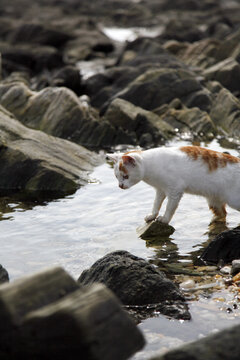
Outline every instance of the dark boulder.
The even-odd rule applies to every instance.
[[[3,65],[4,72],[10,73],[13,71],[24,70],[28,70],[33,74],[41,72],[45,69],[56,69],[60,67],[64,64],[62,56],[60,52],[56,48],[49,46],[39,46],[35,47],[23,44],[25,45],[9,46],[1,49]]]
[[[51,85],[61,87],[61,86],[66,87],[72,90],[77,94],[80,94],[82,90],[81,84],[81,80],[80,71],[76,67],[72,66],[69,65],[62,68],[55,72],[51,81]]]
[[[133,255],[126,251],[116,251],[105,256],[94,263],[90,269],[84,271],[79,277],[78,282],[82,285],[92,284],[94,282],[98,282],[103,283],[116,294],[123,304],[130,306],[155,305],[160,304],[160,311],[165,314],[170,316],[173,312],[167,311],[168,305],[178,304],[182,307],[184,307],[184,312],[181,310],[175,312],[175,317],[189,319],[190,317],[184,297],[176,285],[165,276],[165,274],[146,261]],[[167,306],[164,308],[164,303]]]
[[[234,229],[225,231],[216,236],[216,238],[210,242],[210,243],[207,247],[203,252],[200,258],[207,263],[212,264],[217,264],[220,262],[225,264],[230,263],[234,260],[240,258],[240,228],[236,228]]]
[[[133,81],[123,90],[117,94],[117,96],[130,102],[147,110],[152,110],[166,103],[170,102],[175,98],[179,98],[187,107],[194,107],[196,106],[205,111],[209,110],[211,103],[211,96],[209,91],[202,86],[200,82],[193,73],[182,69],[178,69],[160,68],[162,69],[148,70]]]
[[[56,47],[62,47],[65,43],[74,37],[69,34],[59,30],[47,27],[39,23],[24,23],[15,28],[15,30],[11,33],[10,40],[13,43],[30,43],[44,45],[48,45]]]

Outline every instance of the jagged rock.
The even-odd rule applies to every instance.
[[[222,88],[219,83],[212,82],[214,83],[209,84],[209,89],[211,89],[214,94],[211,110],[210,110],[209,114],[211,118],[218,130],[223,129],[223,132],[228,134],[232,136],[239,136],[240,132],[240,128],[239,124],[240,118],[240,101],[229,91],[225,88]]]
[[[189,133],[200,138],[205,138],[212,139],[217,131],[214,123],[206,111],[201,111],[198,107],[192,108],[188,108],[181,103],[180,99],[175,99],[168,105],[163,104],[160,108],[154,109],[154,113],[159,114],[160,118],[165,122],[172,126],[179,134],[184,133]]]
[[[122,91],[115,96],[117,96],[130,102],[147,110],[152,110],[166,103],[170,102],[175,98],[179,98],[187,107],[194,107],[196,106],[205,111],[209,109],[211,103],[211,99],[209,91],[205,89],[191,72],[181,69],[172,69],[160,68],[162,69],[151,70],[147,71],[132,82]]]
[[[0,286],[0,325],[1,330],[0,349],[1,359],[17,359],[22,358],[29,359],[75,359],[79,358],[79,354],[86,359],[113,359],[125,360],[144,345],[144,338],[134,323],[122,309],[118,299],[104,286],[96,283],[90,287],[79,287],[76,281],[61,268],[51,268],[31,276],[25,277],[10,284]]]
[[[227,230],[217,235],[215,239],[210,242],[210,243],[201,255],[201,259],[205,262],[211,264],[217,264],[220,262],[225,264],[230,263],[234,260],[240,258],[240,228],[236,228],[232,230]]]
[[[32,128],[42,130],[48,134],[70,140],[92,149],[108,147],[121,143],[124,144],[136,144],[132,135],[123,130],[115,128],[107,121],[100,119],[97,111],[90,106],[84,106],[78,97],[69,89],[62,87],[49,87],[44,89],[39,92],[33,92],[24,84],[20,82],[6,82],[0,84],[0,104],[10,111],[25,125]]]
[[[215,334],[210,335],[194,342],[184,345],[181,347],[169,351],[163,355],[157,356],[150,360],[200,360],[220,360],[224,359],[233,360],[237,360],[240,356],[240,346],[239,337],[240,325],[237,325],[230,328],[223,330],[219,331]]]
[[[240,65],[237,61],[232,58],[228,58],[206,69],[203,73],[203,74],[207,80],[215,80],[219,82],[225,87],[231,91],[239,91],[240,73]]]
[[[175,317],[189,319],[190,317],[184,297],[176,285],[172,282],[160,271],[146,261],[133,255],[126,251],[116,251],[105,256],[94,263],[90,269],[84,271],[79,277],[78,282],[82,285],[92,284],[94,282],[98,282],[103,283],[116,294],[116,295],[124,304],[129,306],[140,305],[148,306],[152,304],[156,305],[161,304],[159,311],[170,316],[173,312],[171,306],[174,303],[177,307],[179,303],[179,312],[175,310]]]
[[[1,165],[0,170],[0,192],[12,191],[14,192],[25,191],[31,193],[40,191],[54,195],[55,194],[62,195],[72,193],[78,189],[80,185],[86,184],[88,180],[88,174],[99,161],[96,155],[80,146],[65,140],[50,136],[40,131],[29,129],[16,120],[10,113],[0,106],[0,161]]]
[[[147,239],[145,240],[156,238],[164,238],[168,237],[173,234],[175,230],[171,225],[165,224],[157,220],[153,221],[145,224],[144,225],[137,228],[137,231],[138,235],[143,239]]]
[[[104,118],[108,121],[114,126],[118,128],[120,127],[129,132],[134,132],[136,135],[137,142],[142,146],[158,144],[163,140],[169,139],[175,135],[175,130],[168,123],[163,121],[160,117],[152,112],[143,109],[139,107],[135,106],[127,101],[117,98],[112,101],[107,110],[104,116]],[[147,141],[146,137],[147,133],[149,136],[149,141]],[[141,137],[145,134],[145,138]]]

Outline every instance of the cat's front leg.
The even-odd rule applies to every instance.
[[[177,208],[183,194],[182,192],[174,192],[169,195],[168,196],[168,200],[166,208],[166,210],[163,216],[160,216],[156,219],[161,222],[168,224],[172,218]]]
[[[148,222],[155,220],[157,217],[162,204],[166,196],[162,191],[158,190],[157,189],[152,211],[152,212],[153,213],[145,217],[145,221]]]

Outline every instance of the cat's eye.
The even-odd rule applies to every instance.
[[[128,175],[124,175],[123,178],[125,180],[126,180],[130,177]]]

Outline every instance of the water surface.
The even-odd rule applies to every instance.
[[[41,205],[31,207],[15,202],[5,203],[4,210],[0,224],[1,238],[1,250],[0,263],[8,270],[11,281],[25,275],[56,265],[63,266],[76,280],[82,271],[90,266],[101,257],[114,250],[126,250],[149,261],[156,263],[160,260],[174,262],[192,263],[193,254],[200,250],[208,238],[208,227],[211,217],[206,200],[197,196],[184,195],[171,223],[176,229],[175,233],[163,243],[152,245],[137,237],[136,228],[144,223],[143,218],[151,212],[154,195],[154,190],[143,182],[126,191],[119,189],[111,167],[108,163],[95,168],[88,185],[78,190],[74,195]],[[229,313],[226,307],[235,301],[234,295],[226,289],[222,289],[213,293],[200,294],[197,300],[189,301],[190,310],[193,317],[192,321],[184,322],[168,319],[162,315],[144,321],[139,325],[148,340],[148,345],[143,351],[135,355],[135,359],[145,359],[155,353],[197,338],[239,322],[239,314],[237,310]],[[228,225],[231,229],[239,224],[239,213],[228,208]],[[212,149],[223,150],[215,140],[208,146]],[[238,155],[237,150],[228,150],[234,155]],[[187,142],[177,142],[182,145]]]

